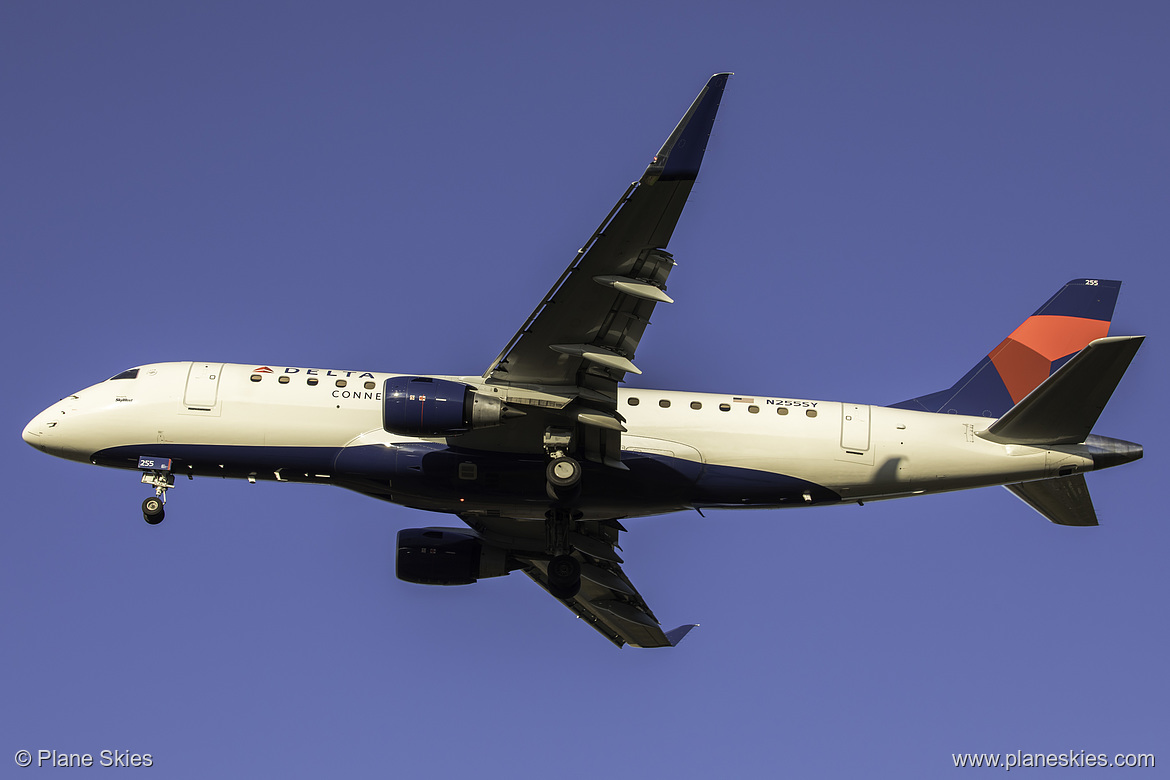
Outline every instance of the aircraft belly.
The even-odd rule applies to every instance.
[[[496,513],[509,517],[543,520],[549,506],[545,472],[547,457],[453,449],[439,443],[418,442],[395,445],[360,445],[340,449],[334,465],[337,483],[365,494],[417,508],[456,513]],[[647,453],[624,453],[625,471],[587,462],[583,463],[582,494],[573,503],[588,519],[624,517],[675,511],[690,508],[701,464]]]

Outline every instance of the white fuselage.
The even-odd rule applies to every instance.
[[[669,495],[655,498],[649,482],[624,506],[618,489],[599,512],[629,516],[700,506],[790,506],[869,500],[1035,480],[1092,470],[1094,461],[1083,445],[1048,448],[997,444],[977,436],[994,420],[828,401],[635,389],[622,389],[618,409],[626,420],[622,440],[623,462],[667,464],[695,489],[673,484]],[[471,484],[439,480],[428,486],[410,482],[416,473],[378,453],[422,447],[460,452],[458,437],[416,440],[383,430],[383,385],[389,373],[205,363],[176,362],[141,366],[135,378],[106,380],[59,401],[29,422],[23,438],[51,455],[134,470],[139,456],[175,457],[175,472],[283,481],[331,482],[404,504],[442,511],[464,512],[495,505],[490,493],[478,494]],[[356,448],[378,457],[355,459],[342,453]],[[479,377],[447,377],[471,384],[483,383]],[[484,452],[481,469],[497,455]],[[535,517],[542,497],[531,498]],[[395,485],[394,468],[404,470]],[[342,463],[371,463],[357,468]],[[518,461],[508,468],[528,468]],[[617,470],[597,465],[606,474]]]

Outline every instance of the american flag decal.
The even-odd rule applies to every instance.
[[[742,403],[754,403],[755,401],[754,397],[733,397],[733,402]]]

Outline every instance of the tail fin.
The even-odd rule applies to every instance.
[[[896,408],[1001,418],[1004,414],[1091,342],[1107,336],[1121,282],[1095,279],[1074,279],[1069,282],[950,388],[891,405]]]

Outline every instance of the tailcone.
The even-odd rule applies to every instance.
[[[1108,468],[1138,460],[1143,457],[1144,451],[1142,445],[1118,439],[1090,434],[1085,443],[1093,460],[1094,470]]]

